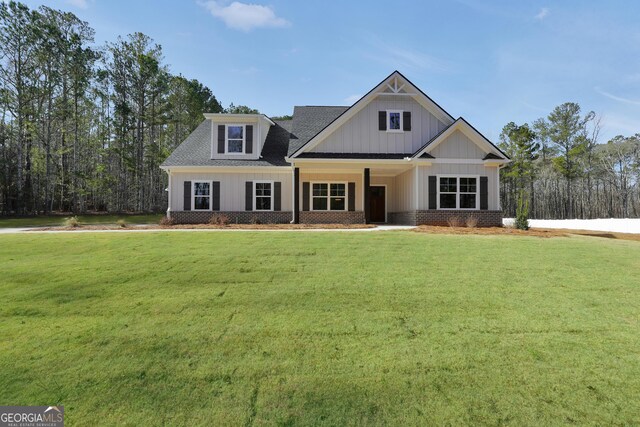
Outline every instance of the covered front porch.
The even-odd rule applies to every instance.
[[[405,160],[399,160],[395,162],[336,162],[334,159],[331,163],[318,161],[310,162],[296,162],[293,166],[293,193],[294,223],[379,223],[403,223],[400,213],[414,209],[413,203],[416,195],[412,194],[416,173],[416,165]]]

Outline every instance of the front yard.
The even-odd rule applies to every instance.
[[[640,424],[640,242],[578,236],[550,238],[387,232],[356,233],[248,232],[151,232],[147,233],[20,234],[0,237],[0,405],[64,404],[68,425],[461,425]]]

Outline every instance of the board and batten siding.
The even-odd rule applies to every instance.
[[[430,166],[421,166],[417,169],[420,183],[418,206],[419,211],[428,209],[428,177],[434,175],[448,175],[452,176],[465,175],[488,176],[488,210],[499,210],[498,189],[498,167],[488,167],[482,164],[457,164],[445,163],[441,164],[435,163]],[[478,183],[478,192],[479,190],[479,181]]]
[[[482,159],[486,154],[481,148],[467,137],[463,132],[457,130],[445,140],[428,152],[436,158],[467,159]]]
[[[338,129],[310,151],[315,152],[354,153],[412,153],[419,149],[427,141],[443,129],[445,125],[418,103],[409,97],[389,96],[379,96]],[[390,132],[378,130],[378,111],[394,110],[411,111],[411,131],[401,132]]]
[[[265,180],[277,182],[281,182],[281,211],[292,211],[292,177],[291,170],[287,168],[286,172],[282,173],[205,173],[187,173],[173,172],[171,179],[171,211],[183,211],[184,198],[184,181],[220,181],[220,211],[245,211],[245,181]]]
[[[403,212],[415,210],[415,167],[395,177],[395,185],[393,189],[394,209],[392,212]]]
[[[363,211],[363,174],[345,173],[306,173],[302,170],[300,173],[300,211],[303,211],[302,200],[303,189],[302,186],[304,182],[317,183],[345,183],[354,182],[356,190],[355,205],[355,211]],[[310,194],[312,194],[312,189],[310,189]],[[311,205],[311,195],[310,197],[310,207]]]

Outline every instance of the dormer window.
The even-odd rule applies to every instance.
[[[226,154],[243,154],[245,150],[245,125],[226,125]]]

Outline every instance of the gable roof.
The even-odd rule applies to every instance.
[[[244,159],[211,159],[211,150],[212,120],[206,118],[171,154],[160,166],[166,168],[178,166],[253,166],[259,167],[276,166],[291,166],[285,160],[289,143],[291,121],[274,121],[274,126],[270,126],[262,151],[262,156],[258,160]]]
[[[293,118],[291,126],[291,137],[289,143],[288,155],[290,156],[295,152],[308,143],[308,141],[316,135],[343,113],[349,109],[349,107],[343,106],[294,106]]]
[[[419,88],[410,81],[399,71],[396,70],[388,76],[366,94],[319,130],[304,143],[296,144],[296,148],[292,148],[290,143],[289,157],[296,157],[304,149],[308,149],[312,148],[319,143],[322,137],[332,132],[360,111],[378,95],[391,94],[414,95],[416,100],[420,104],[437,118],[443,121],[447,124],[454,123],[454,118],[450,114],[434,101]],[[398,77],[405,81],[398,90],[399,92],[407,84],[418,93],[412,94],[406,92],[402,93],[396,92],[397,93],[384,92],[387,86],[391,88],[389,84],[395,78],[396,86]],[[294,121],[296,114],[294,110]]]
[[[449,126],[445,128],[429,140],[412,155],[412,159],[422,157],[442,142],[457,130],[461,131],[474,142],[488,152],[483,160],[494,159],[511,160],[505,153],[465,120],[462,116]]]

